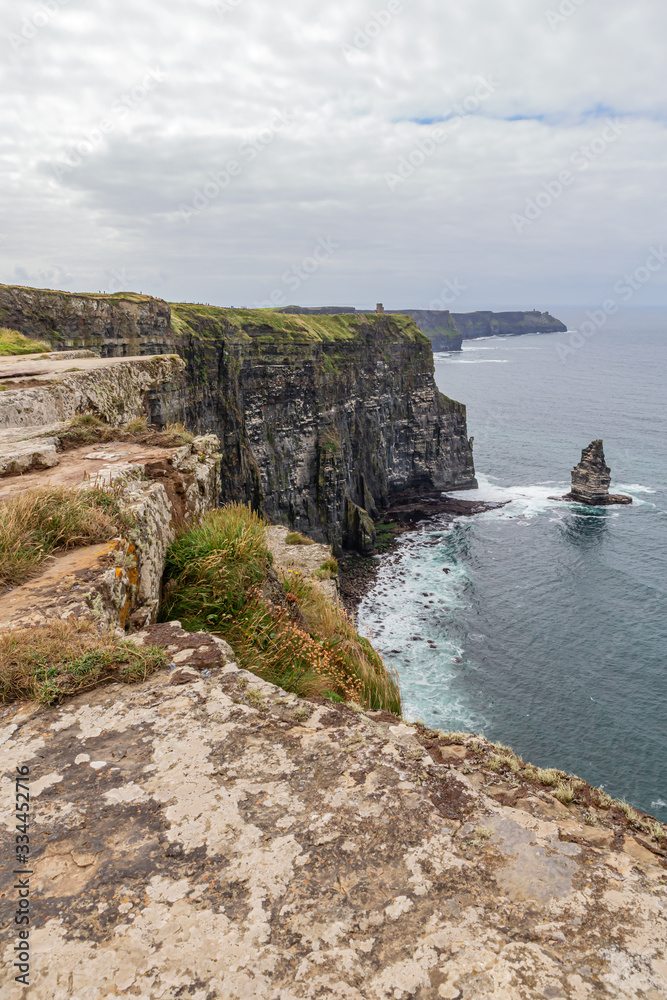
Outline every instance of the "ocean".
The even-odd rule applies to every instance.
[[[467,404],[479,489],[454,495],[508,503],[500,509],[471,517],[431,521],[401,538],[394,553],[380,557],[377,581],[359,606],[358,624],[399,672],[405,715],[441,729],[473,731],[511,746],[528,762],[571,772],[667,822],[667,314],[637,310],[612,317],[604,328],[571,351],[569,333],[465,341],[463,353],[435,354],[436,383],[445,394]],[[581,449],[601,437],[612,474],[612,491],[632,495],[633,505],[595,508],[549,499],[568,492],[572,467],[580,460]],[[584,317],[583,310],[562,310],[559,315],[573,331]]]

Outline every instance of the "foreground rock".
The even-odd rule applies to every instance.
[[[207,634],[189,635],[173,623],[150,627],[136,637],[137,643],[158,643],[168,648],[174,667],[141,685],[106,687],[49,710],[31,704],[8,712],[3,721],[6,802],[14,792],[14,767],[29,764],[31,792],[31,986],[22,993],[11,980],[15,926],[6,918],[3,927],[4,993],[39,1000],[100,1000],[111,997],[247,1000],[384,999],[530,1000],[534,998],[661,1000],[667,992],[667,873],[661,851],[605,810],[563,805],[546,789],[500,767],[483,739],[451,738],[404,724],[386,713],[363,713],[327,702],[306,703],[237,668],[230,647]],[[14,903],[12,864],[7,860],[1,876],[4,897]]]
[[[609,490],[611,479],[610,468],[606,466],[602,440],[598,439],[592,442],[587,448],[583,449],[581,462],[572,471],[572,490],[562,499],[571,500],[591,506],[632,503],[632,498],[622,495],[610,495]]]

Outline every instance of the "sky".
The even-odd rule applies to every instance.
[[[659,0],[453,0],[381,0],[376,3],[310,0],[48,0],[39,3],[0,0],[0,282],[79,291],[140,291],[168,299],[250,307],[292,304],[399,308],[531,309],[621,301],[629,306],[667,306],[666,62],[667,6]]]

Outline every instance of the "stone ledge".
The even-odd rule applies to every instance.
[[[103,624],[140,627],[155,620],[159,603],[161,583],[167,550],[174,538],[176,525],[186,519],[194,519],[206,510],[216,507],[220,488],[220,461],[217,438],[208,435],[178,449],[152,449],[160,457],[152,460],[103,464],[89,482],[122,482],[121,504],[134,516],[135,526],[122,537],[99,546],[90,546],[52,557],[34,579],[0,596],[0,629],[39,624],[51,618],[93,616]],[[20,490],[23,482],[10,483]]]

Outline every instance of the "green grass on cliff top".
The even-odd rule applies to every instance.
[[[3,327],[0,330],[0,356],[11,356],[24,355],[38,353],[50,352],[53,349],[47,343],[29,339],[17,331]]]
[[[278,336],[284,340],[325,342],[357,339],[363,327],[379,326],[382,320],[389,320],[389,339],[424,342],[428,340],[410,317],[400,314],[343,314],[327,315],[285,314],[266,309],[237,309],[182,303],[169,303],[172,311],[172,325],[178,334],[196,333],[196,327],[203,322],[212,333],[217,325],[221,331],[233,326],[243,340],[269,340]],[[382,339],[388,339],[386,332]]]

